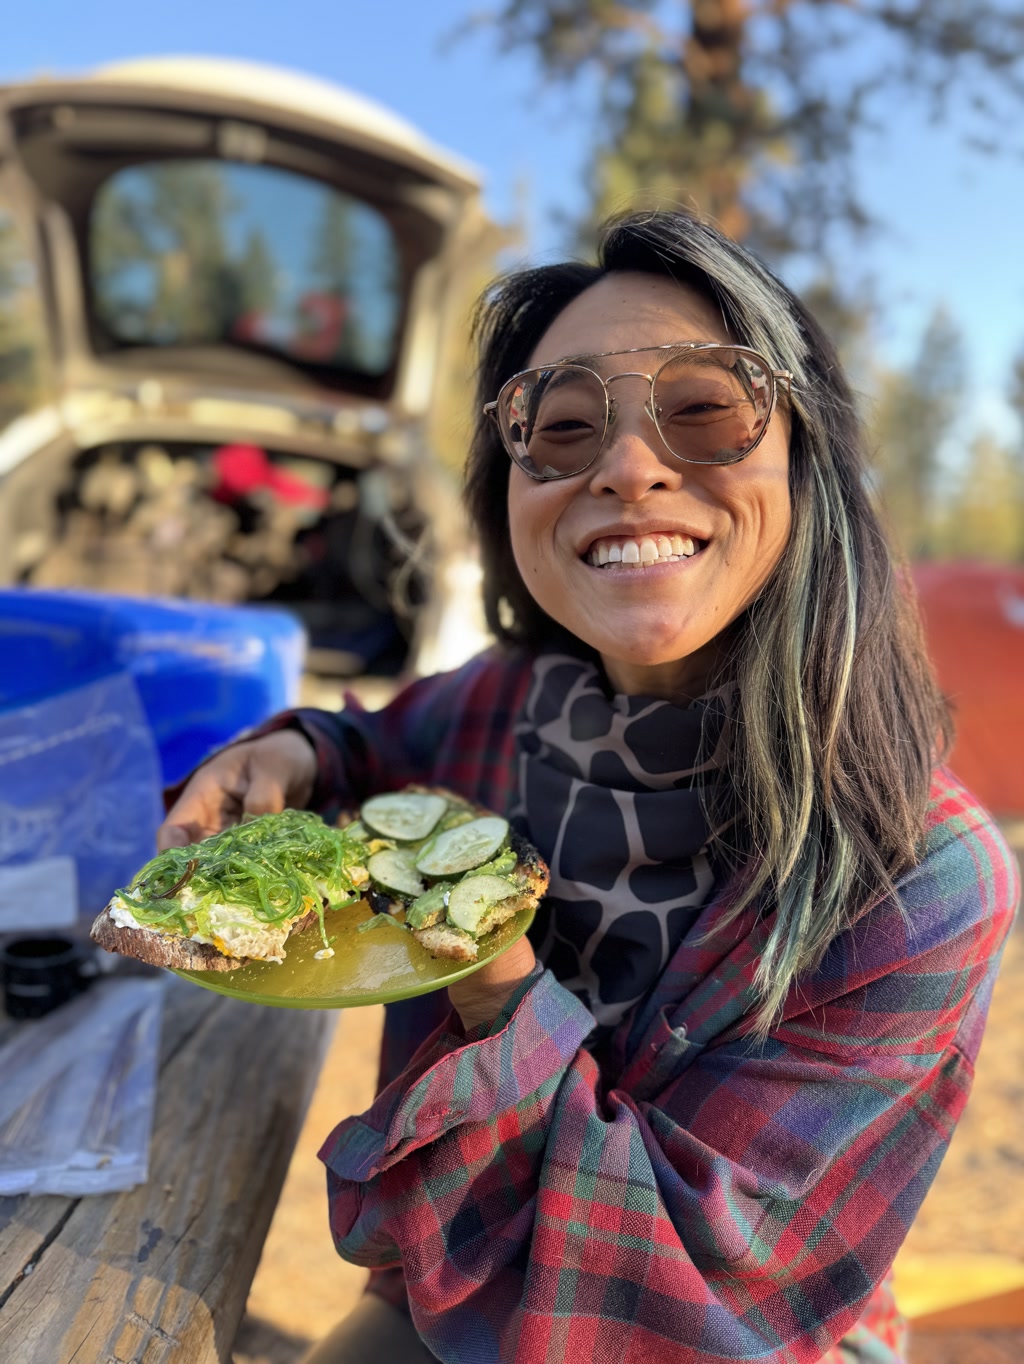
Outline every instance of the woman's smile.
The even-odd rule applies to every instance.
[[[582,557],[585,563],[597,568],[622,569],[638,568],[644,570],[671,563],[688,561],[704,548],[706,541],[695,540],[691,537],[669,532],[659,532],[635,536],[598,536]]]
[[[786,421],[777,413],[761,441],[746,459],[729,465],[690,464],[668,451],[644,402],[649,383],[640,373],[618,381],[618,415],[595,462],[578,474],[545,482],[534,480],[514,465],[509,478],[509,511],[512,545],[519,571],[531,595],[550,616],[600,653],[610,680],[617,689],[678,698],[699,693],[715,653],[714,641],[756,598],[784,552],[791,524]],[[607,277],[583,292],[558,315],[535,349],[531,365],[549,364],[569,356],[691,341],[733,342],[715,308],[696,292],[662,277],[623,273]],[[626,362],[614,356],[598,361],[608,375],[621,371]]]

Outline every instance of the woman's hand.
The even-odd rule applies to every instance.
[[[488,962],[477,971],[448,987],[451,1004],[459,1014],[466,1031],[482,1023],[491,1023],[516,989],[534,968],[537,960],[528,937],[523,936],[505,952]]]
[[[298,730],[278,731],[231,746],[208,761],[193,774],[157,832],[157,849],[182,846],[208,837],[239,821],[244,814],[278,813],[286,808],[305,808],[311,796],[316,775],[316,757],[311,743]]]

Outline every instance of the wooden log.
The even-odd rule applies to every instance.
[[[213,994],[176,979],[168,990],[149,1179],[145,1185],[124,1193],[77,1199],[7,1199],[7,1226],[0,1225],[0,1299],[0,1359],[33,1364],[208,1364],[228,1360],[246,1297],[333,1023],[331,1013],[266,1008]]]

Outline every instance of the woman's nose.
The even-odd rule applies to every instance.
[[[625,501],[636,501],[651,491],[659,489],[674,491],[682,484],[683,467],[665,446],[646,406],[628,404],[625,411],[616,411],[600,453],[591,470],[590,491],[597,495],[613,493]]]

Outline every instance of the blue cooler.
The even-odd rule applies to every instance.
[[[208,752],[277,711],[296,704],[306,645],[305,631],[295,617],[282,609],[135,598],[78,591],[51,591],[29,588],[0,590],[0,711],[43,697],[65,692],[110,672],[124,672],[132,677],[158,750],[163,783],[172,784],[188,773]]]

